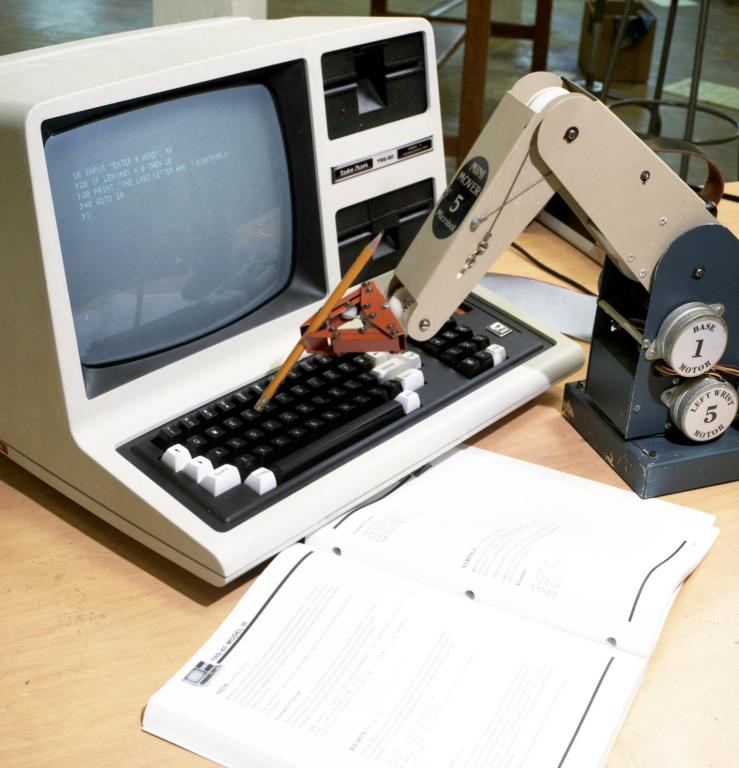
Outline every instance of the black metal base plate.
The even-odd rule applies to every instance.
[[[563,415],[608,464],[622,477],[641,498],[648,498],[732,481],[739,480],[739,429],[733,425],[719,439],[706,443],[691,443],[680,434],[673,437],[669,434],[626,440],[586,397],[583,382],[566,384],[563,405]]]

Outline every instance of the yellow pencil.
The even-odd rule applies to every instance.
[[[304,336],[314,333],[321,327],[338,301],[353,283],[373,255],[382,238],[383,233],[379,233],[372,241],[365,246],[321,308],[314,316],[306,330]],[[304,350],[303,335],[296,344],[255,405],[254,409],[260,413],[275,394],[277,390]]]

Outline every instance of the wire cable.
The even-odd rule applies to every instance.
[[[563,281],[582,293],[592,296],[598,295],[585,286],[542,262],[535,257],[527,250],[514,241],[510,246],[513,248],[536,266],[547,273]]]

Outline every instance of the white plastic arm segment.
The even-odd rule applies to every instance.
[[[555,192],[560,191],[619,268],[649,291],[657,263],[674,238],[697,225],[716,222],[697,196],[635,134],[595,98],[563,78],[547,73],[534,73],[523,78],[506,94],[397,268],[389,290],[404,303],[403,320],[409,335],[418,340],[429,339],[475,286],[498,257],[541,210]]]

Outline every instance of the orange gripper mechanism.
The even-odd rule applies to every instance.
[[[407,350],[406,335],[399,320],[391,309],[385,297],[373,281],[366,281],[358,288],[343,297],[330,312],[322,327],[313,334],[305,334],[313,315],[301,327],[301,333],[306,351],[310,353],[341,355],[340,354],[374,351],[401,352]],[[350,328],[342,327],[349,323],[354,323]]]

